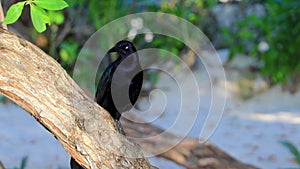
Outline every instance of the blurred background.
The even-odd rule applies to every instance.
[[[222,61],[225,70],[227,81],[226,89],[219,86],[218,90],[227,90],[227,98],[223,117],[217,129],[209,141],[239,160],[256,166],[260,168],[300,168],[300,155],[298,151],[300,147],[300,94],[299,90],[300,80],[300,30],[300,1],[296,0],[161,0],[127,0],[119,1],[79,0],[75,1],[67,0],[69,7],[61,11],[49,11],[49,16],[52,22],[44,33],[38,33],[33,27],[28,6],[24,8],[21,18],[15,23],[9,26],[9,30],[21,36],[35,44],[59,62],[64,69],[72,76],[74,67],[79,51],[91,35],[106,24],[125,15],[143,12],[162,12],[175,15],[185,19],[199,28],[205,34],[217,51]],[[7,168],[21,168],[21,163],[27,162],[25,168],[47,168],[51,169],[68,168],[69,157],[56,140],[31,117],[4,97],[0,95],[0,159]],[[209,108],[205,103],[211,99],[210,89],[211,85],[208,75],[201,61],[191,49],[180,41],[168,36],[151,34],[151,35],[139,35],[131,39],[138,49],[151,48],[164,49],[179,57],[195,72],[200,76],[196,79],[199,84],[199,96],[204,104],[200,106],[199,112],[207,112]],[[172,87],[171,82],[163,73],[150,69],[146,74],[146,81],[143,87],[142,96],[147,97],[151,90],[157,88],[168,88],[166,94],[170,100],[176,100],[177,96],[174,92],[177,87]],[[166,108],[164,113],[153,123],[165,129],[169,127],[176,116],[171,102]],[[152,158],[152,163],[161,168],[183,168],[162,158]],[[196,124],[187,135],[197,138],[205,115],[196,120]],[[11,5],[17,2],[17,0],[1,1],[5,13]],[[82,86],[91,97],[95,91],[95,88]],[[158,57],[162,60],[168,60],[163,53]],[[104,65],[112,61],[108,58],[104,60]],[[142,99],[139,107],[144,108],[145,104]],[[153,98],[159,102],[159,96],[154,95]],[[190,121],[188,116],[182,121]],[[84,76],[80,83],[85,84]],[[99,68],[99,75],[104,68]],[[181,134],[179,129],[177,134]]]

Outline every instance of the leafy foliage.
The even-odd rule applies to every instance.
[[[231,46],[230,47],[230,53],[231,57],[238,53],[243,53],[247,52],[251,55],[257,57],[262,63],[260,69],[263,74],[270,78],[273,83],[283,82],[290,76],[296,76],[300,69],[300,51],[297,49],[300,44],[300,35],[299,37],[300,29],[300,1],[296,0],[269,0],[265,2],[266,13],[261,19],[255,15],[248,16],[247,18],[236,23],[237,30],[232,31],[227,29],[223,29],[223,32]]]
[[[136,1],[123,1],[125,0],[117,1],[118,0],[106,1],[91,0],[87,1],[81,0],[76,1],[70,0],[65,1],[71,6],[68,9],[72,19],[85,23],[92,26],[95,31],[109,22],[131,13],[136,13],[145,11],[162,12],[173,14],[186,19],[202,28],[206,28],[208,24],[207,21],[209,17],[209,8],[213,7],[217,2],[217,0],[208,0],[200,1],[188,0],[172,1],[170,2],[165,0],[158,2],[150,0]],[[137,35],[133,41],[137,46],[139,48],[160,48],[169,51],[178,56],[185,46],[182,42],[173,38],[160,35],[155,35],[150,43],[145,42],[144,36]],[[69,40],[64,41],[60,47],[60,55],[62,64],[72,64],[72,61],[76,61],[70,56],[77,53],[80,46],[79,42],[75,39],[71,41]],[[147,74],[149,78],[154,84],[157,80],[157,72],[151,71]],[[165,59],[164,52],[158,57]],[[98,44],[105,47],[106,44]],[[80,15],[80,18],[75,16]],[[69,45],[68,49],[65,48]],[[76,42],[79,45],[75,45]],[[168,5],[167,3],[172,3]]]
[[[38,32],[44,32],[49,24],[50,26],[50,36],[48,33],[50,43],[48,51],[51,55],[58,59],[65,68],[70,72],[76,59],[75,55],[79,52],[80,47],[84,42],[86,37],[77,33],[72,29],[63,39],[56,44],[56,37],[62,28],[52,25],[64,25],[65,19],[61,10],[69,5],[69,7],[65,12],[67,21],[76,28],[85,25],[89,29],[96,30],[113,20],[131,13],[136,13],[146,11],[170,13],[185,19],[197,26],[212,40],[219,29],[209,10],[219,2],[216,0],[206,0],[202,1],[188,0],[169,1],[163,0],[158,2],[151,0],[134,1],[116,0],[108,1],[88,0],[90,1],[79,0],[75,1],[71,0],[26,0],[18,3],[11,6],[8,11],[4,23],[9,24],[14,23],[20,16],[25,5],[29,5],[32,21],[35,28]],[[300,51],[296,49],[300,44],[300,12],[300,1],[294,0],[268,0],[263,2],[266,10],[266,15],[262,17],[254,15],[250,15],[245,19],[238,21],[235,28],[231,29],[223,29],[222,31],[228,42],[225,44],[230,44],[230,53],[232,57],[237,53],[247,53],[258,58],[262,62],[258,66],[263,74],[270,79],[272,83],[284,82],[288,76],[294,77],[300,71]],[[162,37],[156,34],[150,44],[146,47],[158,47],[179,55],[186,47],[182,42],[169,37]],[[143,38],[136,38],[134,43],[144,47]],[[252,3],[252,1],[247,0],[240,3]],[[159,58],[164,59],[163,54]]]
[[[61,0],[27,0],[25,1],[16,3],[10,7],[4,20],[4,24],[11,24],[17,21],[21,15],[22,12],[25,4],[30,6],[30,13],[33,25],[35,29],[39,32],[44,32],[46,29],[46,25],[51,23],[51,19],[49,18],[49,14],[44,10],[60,10],[65,8],[69,6],[68,5],[65,1]]]
[[[146,11],[163,12],[176,15],[176,16],[181,17],[197,25],[201,28],[206,28],[208,24],[206,21],[209,17],[209,9],[215,5],[219,1],[215,0],[210,0],[198,1],[190,0],[168,1],[164,0],[158,3],[150,0],[136,1],[125,1],[123,0],[119,1],[115,0],[109,1],[102,1],[94,0],[86,1],[80,0],[78,1],[66,0],[70,6],[71,10],[79,7],[77,6],[87,6],[86,12],[88,13],[85,16],[89,22],[93,25],[96,30],[100,28],[109,22],[131,13],[134,13]],[[158,38],[154,38],[152,42],[153,46],[151,47],[157,47],[168,50],[177,54],[183,49],[184,45],[178,41],[168,37],[164,37],[164,40],[158,36]]]
[[[47,10],[61,10],[67,7],[68,7],[68,5],[65,1],[61,0],[35,0],[34,2],[37,6]]]
[[[77,54],[79,50],[79,44],[71,38],[70,38],[66,40],[60,45],[60,49],[59,53],[62,61],[62,66],[72,65],[76,60],[77,58]]]
[[[131,13],[134,13],[146,11],[153,11],[170,13],[186,19],[204,29],[207,25],[206,21],[208,17],[210,8],[217,3],[217,0],[209,0],[199,1],[189,0],[171,1],[171,2],[164,0],[158,3],[150,0],[136,1],[137,2],[127,1],[116,1],[118,0],[106,1],[91,0],[89,1],[79,0],[75,1],[71,0],[25,0],[27,1],[17,3],[18,5],[14,8],[12,7],[8,10],[18,12],[18,15],[13,15],[13,19],[9,19],[12,15],[7,14],[5,23],[10,24],[16,21],[20,16],[25,4],[30,6],[31,19],[35,28],[38,32],[42,32],[46,30],[46,25],[51,23],[62,24],[64,21],[64,17],[60,11],[57,12],[52,10],[61,10],[69,5],[68,11],[69,19],[72,20],[74,25],[85,23],[97,30],[109,22],[113,20]],[[70,55],[77,55],[77,54],[82,43],[73,38],[67,37],[59,46],[59,50],[49,49],[49,53],[52,55],[59,55],[62,64],[66,69],[66,65],[73,65],[77,57]],[[151,47],[158,47],[170,51],[176,55],[179,55],[180,51],[185,48],[184,44],[179,41],[169,37],[165,37],[155,36],[151,43]],[[59,31],[51,26],[50,32],[51,30],[54,35]],[[50,49],[53,46],[55,39],[50,39]],[[139,44],[141,39],[134,39]],[[165,58],[162,54],[161,59]],[[70,35],[74,37],[79,35]]]
[[[60,11],[49,11],[47,12],[49,17],[51,21],[51,23],[54,23],[58,25],[64,24],[63,23],[65,19],[63,13]]]
[[[263,27],[266,34],[266,41],[270,44],[270,49],[261,55],[260,59],[264,61],[265,64],[262,70],[264,74],[270,75],[272,77],[272,81],[276,82],[280,82],[285,80],[287,76],[300,71],[300,51],[298,50],[300,43],[300,39],[299,35],[300,31],[300,1],[294,0],[283,0],[279,1],[269,1],[266,5],[269,16],[264,18],[265,23],[270,23]]]
[[[38,32],[42,32],[46,30],[46,24],[50,24],[50,19],[47,15],[46,11],[44,9],[37,7],[39,6],[31,5],[30,9],[31,19],[32,19],[33,25]]]
[[[187,0],[181,0],[177,1],[162,1],[160,6],[150,6],[147,8],[151,11],[162,12],[175,15],[181,18],[185,19],[190,22],[197,26],[210,38],[215,34],[210,31],[215,28],[217,26],[210,22],[214,19],[210,15],[210,9],[219,1],[215,0],[205,0],[201,1]],[[151,43],[154,45],[152,46],[169,51],[177,55],[184,49],[185,45],[181,42],[175,39],[170,37],[166,37],[162,38],[156,36]]]
[[[17,21],[21,15],[23,9],[25,4],[25,0],[24,2],[19,2],[11,6],[8,11],[3,23],[6,24],[11,24]]]

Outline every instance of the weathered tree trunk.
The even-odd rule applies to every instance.
[[[189,169],[252,169],[256,169],[256,167],[245,164],[238,161],[227,154],[218,148],[207,142],[202,144],[200,143],[198,139],[189,138],[185,138],[183,141],[176,145],[170,150],[158,155],[159,156],[173,161]],[[147,137],[158,135],[164,131],[160,128],[146,123],[139,123],[137,129],[137,125],[132,121],[142,121],[136,117],[130,116],[131,122],[123,117],[121,121],[123,125],[125,132],[129,137],[136,138],[149,138]],[[161,137],[151,140],[136,142],[146,151],[155,154],[157,149],[163,146],[166,147],[165,145],[174,145],[173,141],[178,139],[178,136],[169,133]],[[139,141],[139,139],[135,140]]]
[[[33,116],[46,128],[47,128],[62,145],[67,152],[72,155],[77,162],[84,167],[93,169],[100,168],[149,168],[152,167],[136,145],[120,135],[115,125],[113,120],[107,112],[87,96],[77,85],[57,62],[34,45],[23,39],[1,28],[0,29],[0,93],[9,98]]]

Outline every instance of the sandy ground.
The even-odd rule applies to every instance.
[[[291,141],[300,149],[300,91],[293,94],[282,90],[280,86],[275,86],[269,89],[264,89],[264,82],[259,78],[255,78],[252,84],[254,94],[250,99],[244,100],[239,96],[244,91],[249,90],[244,86],[241,90],[240,80],[244,75],[240,69],[226,70],[227,82],[227,87],[220,86],[218,81],[214,84],[216,88],[217,97],[222,97],[225,89],[227,92],[227,98],[223,116],[217,128],[208,140],[241,161],[254,165],[261,168],[269,169],[297,167],[293,160],[293,157],[286,148],[279,143],[280,140],[287,140]],[[69,156],[49,132],[48,132],[29,115],[17,106],[10,103],[6,104],[0,104],[0,159],[7,168],[19,167],[22,157],[28,156],[28,162],[27,169],[49,169],[68,168],[69,164]],[[157,86],[162,89],[165,93],[163,97],[160,92],[153,92],[150,98],[152,107],[157,108],[162,106],[154,106],[160,104],[165,100],[160,100],[161,98],[167,98],[165,109],[162,114],[144,114],[140,116],[145,120],[151,119],[152,123],[162,127],[169,131],[182,135],[199,138],[200,132],[211,104],[210,83],[208,75],[201,67],[193,72],[197,75],[196,79],[199,85],[199,90],[200,104],[196,115],[188,112],[189,104],[184,106],[184,114],[178,119],[177,107],[179,95],[175,92],[178,88],[173,80],[163,75]],[[183,168],[173,163],[160,158],[151,158],[151,162],[156,166],[162,168]],[[184,79],[184,76],[180,76],[184,88],[188,88],[191,83],[188,79]],[[145,101],[142,101],[140,106],[142,109],[150,105]],[[192,128],[187,133],[186,124],[192,124]],[[191,94],[196,92],[187,90],[186,92]],[[189,103],[195,105],[194,100],[190,100]],[[177,124],[171,128],[175,120]]]

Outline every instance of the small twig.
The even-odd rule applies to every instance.
[[[2,7],[1,0],[0,1],[0,27],[5,28],[3,29],[7,29],[7,26],[3,24],[4,19],[4,15]]]

